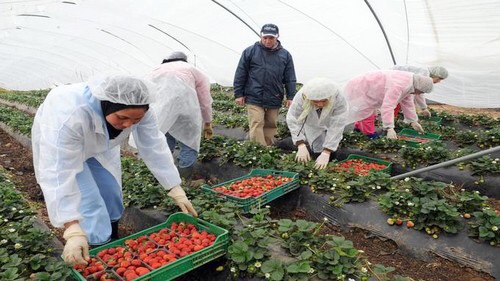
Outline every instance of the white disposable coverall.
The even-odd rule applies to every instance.
[[[286,117],[286,121],[291,134],[292,140],[295,145],[300,140],[308,142],[313,152],[318,153],[322,152],[324,148],[328,149],[332,151],[336,151],[343,136],[343,129],[346,124],[346,120],[348,111],[348,107],[344,96],[338,92],[330,98],[334,104],[332,109],[324,119],[320,121],[316,110],[311,110],[306,119],[301,121],[298,120],[303,110],[303,106],[304,102],[309,102],[309,100],[304,100],[301,90],[295,96],[289,109]]]
[[[118,191],[106,190],[112,194],[121,196],[121,180],[120,143],[129,137],[130,132],[134,136],[139,154],[161,185],[168,189],[180,184],[181,180],[163,135],[159,130],[153,113],[148,110],[140,122],[124,130],[115,139],[109,140],[104,117],[99,100],[94,97],[85,83],[61,86],[52,90],[37,111],[32,128],[32,138],[33,160],[36,178],[43,191],[50,220],[55,227],[62,227],[67,222],[78,220],[89,239],[90,245],[106,242],[111,232],[110,221],[119,219],[116,213],[101,222],[103,214],[108,214],[106,209],[120,209],[124,206],[107,206],[106,192],[99,191],[99,183],[104,182],[100,177],[106,177],[106,170],[114,178],[115,183],[108,179],[109,187]],[[102,201],[105,205],[97,203],[98,210],[90,210],[84,206],[94,204],[94,201]],[[100,198],[90,197],[80,193],[84,190],[95,194]],[[99,171],[93,170],[97,163],[104,168]],[[115,200],[110,204],[119,204],[121,200]]]
[[[210,92],[210,83],[208,77],[195,67],[184,61],[176,61],[163,64],[154,69],[150,77],[151,81],[158,85],[159,97],[157,101],[151,104],[151,106],[156,114],[160,130],[164,133],[168,133],[177,140],[198,152],[200,147],[201,134],[203,122],[209,124],[212,120],[212,98]]]

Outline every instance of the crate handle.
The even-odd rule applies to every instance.
[[[206,229],[210,229],[210,224],[207,222],[203,220],[198,220],[198,225],[200,225]]]

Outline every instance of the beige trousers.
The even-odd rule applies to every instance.
[[[249,125],[249,137],[251,141],[257,142],[265,146],[271,145],[274,141],[274,137],[277,132],[277,120],[279,109],[266,109],[256,105],[250,104],[246,104],[247,109]]]

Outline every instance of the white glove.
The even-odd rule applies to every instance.
[[[397,135],[394,129],[393,128],[389,128],[388,130],[387,128],[387,133],[386,137],[390,139],[397,139]]]
[[[427,108],[426,109],[422,109],[420,113],[423,117],[430,118],[432,114],[431,113]]]
[[[424,133],[424,130],[421,125],[417,122],[412,122],[411,125],[414,130],[420,133]]]
[[[174,201],[181,209],[183,213],[190,214],[194,216],[195,217],[199,216],[198,215],[196,211],[193,207],[191,203],[188,199],[183,189],[178,185],[178,186],[173,187],[167,195],[171,197]]]
[[[322,152],[318,157],[316,160],[315,164],[315,168],[320,170],[326,168],[327,165],[329,161],[330,157],[330,153],[328,152]]]
[[[67,228],[64,232],[63,237],[66,241],[63,252],[63,259],[67,262],[73,265],[80,264],[87,265],[89,258],[89,247],[86,234],[83,231],[78,223],[74,223]]]
[[[298,150],[295,159],[298,162],[304,162],[304,163],[310,160],[310,155],[306,145],[305,144],[301,144],[298,146]]]

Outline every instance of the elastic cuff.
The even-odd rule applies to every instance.
[[[305,141],[301,140],[297,141],[295,145],[298,146],[302,144],[305,144]]]

